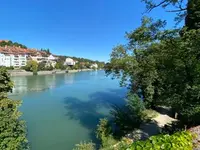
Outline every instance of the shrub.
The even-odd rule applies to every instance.
[[[144,105],[141,99],[137,96],[132,94],[128,94],[127,99],[127,104],[124,109],[116,106],[114,106],[112,111],[111,112],[114,118],[114,121],[116,125],[119,129],[119,130],[118,134],[123,136],[129,132],[130,131],[134,130],[135,128],[139,128],[139,127],[143,120],[142,121],[143,112],[145,109]]]
[[[103,118],[105,119],[100,119],[100,121],[98,125],[97,126],[96,134],[97,138],[101,141],[101,149],[103,150],[107,149],[105,150],[109,150],[113,145],[117,143],[117,139],[116,141],[112,135],[112,129],[107,119]]]
[[[76,148],[72,150],[95,150],[96,148],[95,149],[95,144],[91,142],[87,143],[88,142],[81,142],[80,144],[76,144]]]
[[[131,144],[131,146],[126,150],[132,150],[149,149],[153,149],[160,150],[158,149],[168,150],[176,150],[178,149],[191,150],[193,149],[193,145],[192,143],[193,137],[192,133],[191,133],[187,131],[181,131],[183,132],[178,132],[172,135],[171,136],[167,134],[165,135],[159,135],[150,137],[148,140],[144,141],[137,141]]]

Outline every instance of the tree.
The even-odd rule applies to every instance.
[[[63,64],[65,63],[61,61],[58,61],[55,66],[56,69],[66,70],[67,68],[67,66]]]
[[[26,67],[25,65],[25,70],[28,71],[32,71],[34,75],[35,74],[36,76],[38,69],[38,63],[36,61],[30,60],[29,62],[28,60]]]
[[[188,125],[200,124],[200,120],[196,118],[200,117],[200,100],[198,94],[200,83],[199,72],[200,64],[199,60],[200,56],[199,41],[200,30],[194,30],[182,29],[184,34],[179,35],[179,30],[160,30],[164,27],[164,22],[158,21],[155,22],[151,19],[143,18],[141,26],[132,32],[127,34],[129,41],[128,45],[120,45],[114,48],[111,57],[110,63],[106,65],[106,71],[109,75],[111,73],[116,77],[121,78],[121,84],[129,87],[131,92],[135,94],[142,99],[145,104],[146,108],[154,108],[158,105],[164,105],[172,107],[175,111],[179,113],[179,119],[183,122]]]
[[[46,65],[45,70],[52,71],[54,68],[51,64],[47,66]]]
[[[27,144],[28,142],[26,138],[26,134],[25,125],[24,121],[20,120],[19,118],[21,115],[17,108],[21,103],[21,101],[15,101],[7,98],[7,92],[11,92],[12,90],[13,84],[10,79],[8,72],[4,69],[6,68],[0,68],[0,84],[1,82],[0,91],[0,149],[11,150],[22,149],[26,149],[28,148]]]
[[[179,22],[183,20],[185,20],[185,25],[189,30],[194,29],[199,29],[200,27],[200,0],[161,0],[157,1],[151,0],[141,0],[144,1],[146,3],[146,7],[148,12],[157,7],[162,7],[165,9],[175,7],[175,9],[173,10],[167,10],[167,12],[175,12],[177,15],[175,19],[175,20]]]
[[[52,54],[51,53],[49,48],[45,49],[41,49],[41,51],[46,53],[48,55]]]
[[[76,69],[75,70],[79,69],[79,64],[77,62],[72,68],[72,69]]]
[[[46,70],[46,63],[44,62],[40,62],[38,65],[38,71],[41,71]]]
[[[13,43],[12,41],[2,41],[1,43],[0,41],[0,46],[4,47],[5,46],[11,46],[20,47],[26,49],[28,48],[24,45],[20,44],[16,42]]]

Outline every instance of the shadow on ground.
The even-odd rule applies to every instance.
[[[89,94],[89,99],[85,100],[86,99],[79,99],[75,97],[66,97],[64,100],[65,107],[67,112],[66,115],[68,117],[71,119],[76,120],[78,120],[82,126],[86,128],[91,130],[90,136],[92,140],[93,141],[97,143],[98,143],[98,140],[96,139],[95,132],[96,127],[99,122],[100,119],[105,117],[110,118],[110,116],[108,113],[104,113],[100,111],[98,111],[102,108],[110,109],[112,105],[122,105],[125,103],[123,99],[125,93],[124,89],[121,90],[115,90],[117,91],[111,90],[113,91],[109,90],[108,92],[97,92],[90,95]]]

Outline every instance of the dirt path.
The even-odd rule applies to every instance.
[[[150,136],[155,135],[160,133],[161,129],[162,128],[166,125],[172,123],[174,121],[175,121],[177,120],[165,114],[161,114],[159,113],[157,117],[153,118],[151,122],[147,123],[143,123],[140,128],[146,135],[145,139],[146,138]]]
[[[158,115],[156,117],[152,118],[150,122],[146,123],[142,123],[140,127],[140,129],[138,129],[127,135],[126,137],[130,139],[137,140],[144,140],[151,136],[156,135],[160,133],[162,128],[166,125],[172,123],[174,121],[176,121],[177,120],[171,117],[170,116],[170,112],[168,108],[165,108],[161,107],[158,111]]]

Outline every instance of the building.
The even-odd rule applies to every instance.
[[[76,63],[73,59],[69,58],[66,58],[65,63],[64,61],[64,65],[70,66],[74,66]]]
[[[46,65],[49,66],[55,67],[57,62],[57,57],[52,56],[54,55],[49,55],[47,58]]]
[[[29,59],[30,58],[32,60],[36,61],[37,63],[46,62],[48,59],[48,57],[45,57],[41,55],[42,54],[38,52],[34,55],[30,55]]]
[[[14,66],[12,67],[19,68],[25,66],[26,66],[27,61],[26,56],[27,55],[20,55],[12,54],[8,54],[0,53],[0,66],[4,66],[9,67]]]
[[[89,67],[92,68],[98,69],[98,65],[96,63],[94,64],[93,64]]]
[[[47,58],[48,61],[56,61],[58,59],[52,55],[49,55]]]

